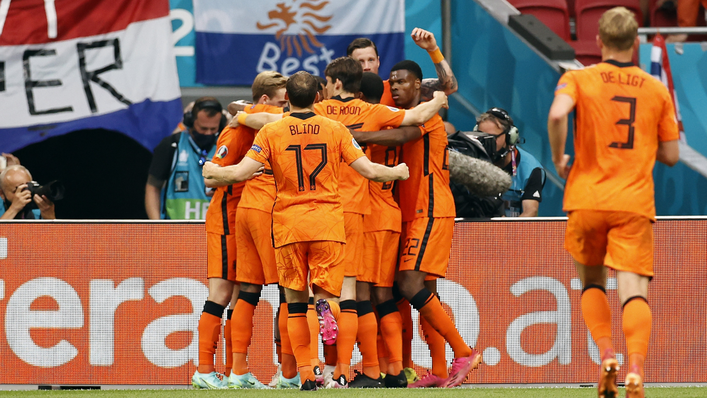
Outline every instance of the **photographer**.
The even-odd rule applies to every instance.
[[[23,165],[10,165],[0,175],[0,196],[3,200],[2,214],[0,219],[55,219],[55,205],[47,196],[33,194],[27,184],[32,182],[32,177],[29,171]],[[36,208],[34,208],[32,201],[36,204]]]

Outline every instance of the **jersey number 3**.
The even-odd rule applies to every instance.
[[[616,122],[617,125],[624,125],[628,126],[628,138],[627,142],[612,142],[609,147],[621,149],[633,149],[634,139],[634,128],[633,123],[635,122],[636,102],[636,97],[631,97],[613,96],[612,101],[628,103],[630,106],[630,115],[628,119],[622,119]]]
[[[323,143],[321,144],[309,144],[304,147],[304,151],[311,150],[321,151],[321,161],[310,174],[308,179],[309,181],[309,190],[316,190],[316,183],[315,178],[320,173],[327,163],[327,145]],[[286,148],[287,151],[292,151],[295,153],[297,170],[298,186],[299,191],[305,191],[305,182],[302,158],[302,149],[301,145],[291,145]]]

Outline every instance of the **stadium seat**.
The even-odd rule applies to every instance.
[[[639,26],[643,26],[643,19],[640,7],[640,0],[575,0],[576,24],[576,36],[578,41],[590,40],[594,41],[598,33],[598,22],[602,14],[609,9],[619,6],[625,7],[635,13]]]
[[[529,14],[533,15],[539,20],[547,26],[561,38],[566,41],[570,41],[570,35],[569,12],[567,6],[566,0],[508,0],[518,11],[524,14]]]
[[[658,0],[650,0],[649,8],[650,12],[650,23],[651,27],[672,27],[677,26],[677,14],[676,3],[672,3],[674,7],[662,6],[658,6]]]
[[[574,41],[570,42],[571,46],[575,49],[575,58],[585,66],[587,66],[601,62],[601,53],[596,43],[596,40],[585,40],[581,41]]]

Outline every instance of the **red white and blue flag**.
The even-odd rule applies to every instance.
[[[131,137],[150,150],[179,123],[182,114],[179,83],[172,43],[168,0],[0,0],[0,108],[3,116],[0,120],[0,151],[10,152],[51,137],[78,130],[101,128],[121,132]]]
[[[653,40],[653,45],[651,51],[651,62],[650,73],[667,87],[672,98],[675,108],[675,113],[677,118],[681,141],[686,142],[678,100],[674,87],[673,81],[666,44],[664,39],[661,34],[656,34]]]
[[[300,69],[322,77],[326,65],[333,59],[346,55],[346,50],[351,41],[359,37],[369,37],[376,45],[381,58],[380,72],[386,75],[394,64],[404,59],[405,0],[277,0],[263,1],[241,0],[194,0],[194,11],[196,38],[196,82],[209,85],[251,85],[256,75],[262,71],[275,70],[288,77]]]

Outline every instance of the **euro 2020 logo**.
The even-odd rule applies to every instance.
[[[326,23],[332,19],[332,14],[327,15],[327,7],[331,3],[327,1],[314,0],[299,2],[292,0],[287,0],[276,4],[276,8],[268,11],[268,21],[258,21],[255,26],[260,30],[268,33],[274,31],[274,38],[279,44],[268,41],[263,48],[257,66],[257,72],[275,70],[287,76],[301,69],[305,70],[315,75],[321,75],[318,65],[321,61],[325,65],[331,62],[334,51],[326,48],[315,36],[325,34],[332,26]],[[284,54],[284,60],[280,59]]]

